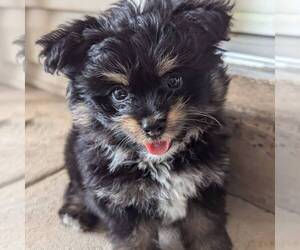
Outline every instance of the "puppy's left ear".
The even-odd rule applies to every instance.
[[[61,25],[58,29],[53,31],[50,33],[45,35],[39,40],[36,43],[42,47],[40,54],[40,58],[44,60],[43,61],[45,71],[52,74],[56,73],[61,72],[67,76],[70,77],[82,67],[85,56],[88,49],[91,45],[89,41],[84,37],[84,31],[90,27],[97,25],[96,18],[87,16],[84,20],[76,20],[66,25]]]
[[[231,12],[234,6],[227,0],[186,0],[177,6],[173,13],[174,22],[177,26],[183,30],[190,31],[191,35],[201,34],[205,33],[208,37],[209,42],[215,44],[223,40],[228,40],[228,33],[230,28],[231,16]]]

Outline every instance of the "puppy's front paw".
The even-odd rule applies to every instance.
[[[76,231],[85,231],[83,227],[80,223],[78,218],[76,218],[69,214],[65,213],[66,214],[61,214],[60,216],[61,220],[64,225],[73,229]]]
[[[94,215],[83,210],[70,209],[70,207],[66,206],[65,206],[60,209],[59,214],[61,220],[63,224],[77,231],[89,231],[93,229],[96,225],[98,222],[98,218]]]

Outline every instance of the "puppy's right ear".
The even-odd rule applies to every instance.
[[[234,6],[231,2],[231,0],[187,0],[183,1],[180,1],[173,13],[173,21],[177,26],[183,30],[183,32],[189,31],[191,36],[196,36],[200,34],[201,36],[206,38],[206,42],[210,45],[214,45],[218,43],[223,40],[228,40],[227,36],[230,28],[232,16],[232,10]]]
[[[61,72],[67,76],[70,77],[82,67],[88,49],[91,45],[91,41],[90,41],[83,36],[84,31],[93,27],[97,26],[97,20],[93,17],[88,16],[83,20],[76,20],[66,25],[62,25],[56,30],[50,33],[45,35],[39,40],[36,43],[42,47],[42,49],[40,53],[40,57],[43,61],[45,71],[52,74]]]

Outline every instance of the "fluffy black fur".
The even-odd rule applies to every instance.
[[[227,137],[223,132],[222,110],[229,81],[222,61],[218,43],[227,38],[230,23],[232,6],[225,0],[155,0],[141,1],[129,0],[120,2],[97,17],[86,17],[61,26],[56,30],[42,37],[37,43],[42,46],[41,56],[44,60],[45,70],[50,73],[61,72],[70,79],[67,97],[73,117],[73,126],[68,139],[65,152],[70,181],[60,215],[64,223],[73,223],[75,219],[83,230],[91,229],[100,220],[108,226],[114,249],[123,250],[147,250],[160,249],[159,241],[161,229],[175,229],[179,232],[178,237],[186,250],[230,250],[232,246],[225,228],[226,219],[225,206],[225,183],[229,165],[225,143]],[[159,155],[150,154],[144,145],[158,141],[169,141],[171,145],[167,152]]]

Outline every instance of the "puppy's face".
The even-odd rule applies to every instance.
[[[122,62],[118,61],[118,55],[127,54],[123,50],[127,45],[115,39],[114,45],[103,42],[90,48],[90,53],[102,55],[98,62],[92,54],[84,72],[84,80],[81,80],[88,97],[91,101],[90,109],[98,121],[126,142],[133,142],[141,146],[141,150],[145,149],[152,155],[164,155],[176,142],[180,142],[185,136],[189,130],[194,129],[199,122],[203,121],[207,118],[200,115],[207,111],[209,104],[208,96],[209,86],[206,86],[202,74],[190,68],[179,67],[178,62],[179,54],[173,56],[169,55],[160,59],[147,55],[147,49],[143,52],[137,52],[132,46],[131,53],[137,53],[132,58],[126,57],[132,61]],[[204,83],[199,88],[199,82]],[[141,58],[148,61],[141,62]],[[102,53],[106,54],[104,60]],[[112,65],[118,65],[115,69]],[[114,50],[116,54],[110,52]]]
[[[198,136],[209,126],[216,125],[217,121],[212,115],[222,106],[228,82],[221,64],[220,56],[216,52],[216,44],[226,36],[230,18],[226,12],[230,9],[226,3],[219,2],[211,5],[211,1],[186,1],[182,4],[175,5],[172,1],[165,1],[155,0],[150,2],[142,8],[129,1],[124,2],[108,11],[102,16],[98,18],[88,17],[84,20],[75,22],[43,37],[39,42],[44,48],[41,55],[45,58],[45,69],[50,72],[61,71],[71,79],[69,90],[70,107],[73,114],[75,124],[79,127],[96,130],[104,128],[115,138],[120,146],[128,144],[134,145],[136,150],[154,156],[163,156],[176,151],[179,145],[192,136]]]

